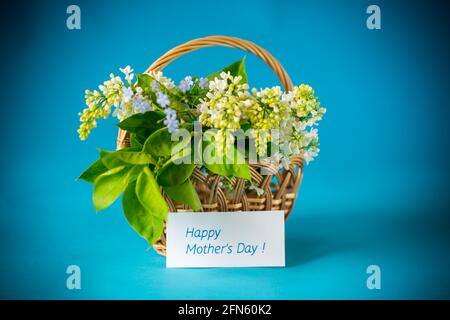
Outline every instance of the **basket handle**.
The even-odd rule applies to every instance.
[[[189,41],[170,50],[154,62],[145,72],[147,73],[151,71],[157,71],[161,70],[174,60],[183,55],[201,48],[215,46],[221,46],[238,48],[252,53],[261,59],[272,69],[279,79],[286,92],[290,91],[293,86],[291,79],[281,65],[268,51],[249,41],[234,37],[224,36],[207,36],[209,37],[200,38]]]

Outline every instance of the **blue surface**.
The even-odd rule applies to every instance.
[[[77,1],[82,10],[82,30],[70,31],[65,27],[67,2],[43,1],[2,9],[1,91],[2,111],[2,172],[0,200],[1,215],[0,298],[42,298],[46,299],[109,298],[165,299],[172,298],[266,298],[281,299],[316,298],[359,299],[450,298],[448,192],[449,164],[449,81],[447,5],[434,0],[422,4],[412,1],[377,1],[382,11],[382,31],[370,31],[365,27],[367,1],[230,1],[223,2],[111,1]],[[119,203],[97,216],[91,203],[91,186],[74,178],[97,157],[96,147],[114,149],[116,131],[113,121],[102,122],[86,143],[77,139],[78,113],[84,107],[83,90],[94,88],[120,67],[130,64],[137,70],[143,70],[168,49],[190,39],[211,34],[222,34],[242,37],[260,44],[280,60],[295,82],[312,84],[328,112],[320,128],[321,156],[307,167],[295,209],[286,226],[287,268],[254,268],[166,270],[164,259],[153,252],[125,221]],[[187,74],[207,74],[243,56],[242,51],[226,48],[212,48],[193,53],[175,62],[166,69],[166,74],[178,80]],[[247,65],[251,86],[272,86],[278,80],[263,63],[248,54]],[[80,265],[82,274],[82,290],[66,290],[66,267],[72,264]],[[382,274],[382,290],[366,289],[366,267],[371,264],[380,265]]]

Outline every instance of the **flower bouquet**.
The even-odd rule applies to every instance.
[[[86,90],[86,108],[80,114],[79,136],[84,141],[100,119],[112,116],[119,119],[118,151],[100,150],[99,157],[79,178],[94,184],[93,203],[97,212],[106,209],[123,193],[122,201],[123,211],[130,225],[160,253],[165,254],[165,222],[169,211],[219,211],[284,210],[287,216],[292,209],[301,180],[303,164],[311,161],[319,152],[318,133],[316,127],[326,110],[320,106],[312,88],[307,85],[293,86],[284,69],[268,52],[250,42],[236,38],[215,36],[191,41],[173,49],[160,58],[144,74],[136,74],[130,66],[120,69],[124,79],[113,74],[95,91]],[[205,46],[220,45],[240,48],[258,55],[273,69],[280,79],[285,91],[278,86],[258,90],[249,88],[244,59],[204,77],[187,76],[177,84],[159,70],[182,54]]]

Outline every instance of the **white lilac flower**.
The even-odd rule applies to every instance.
[[[133,100],[132,105],[136,112],[142,113],[148,111],[150,108],[150,106],[148,102],[146,101],[141,97],[137,97],[137,98]]]
[[[272,131],[277,130],[283,130],[281,123],[287,121],[287,117],[289,114],[289,104],[281,100],[282,92],[280,86],[258,90],[252,89],[253,96],[257,99],[248,99],[244,104],[246,107],[245,112],[251,124],[251,128],[254,129],[252,133],[255,140],[256,152],[261,156],[267,151],[267,143],[272,140]],[[280,131],[278,134],[284,135]]]
[[[209,88],[211,91],[215,91],[222,92],[226,89],[227,85],[227,81],[228,80],[215,78],[214,80],[209,82]]]
[[[235,142],[234,131],[241,128],[241,121],[246,118],[244,101],[251,98],[249,93],[247,84],[241,84],[242,76],[235,77],[223,72],[219,75],[220,77],[209,82],[209,89],[204,98],[201,98],[197,109],[200,112],[199,119],[202,124],[214,129],[218,129],[215,139],[218,153],[222,153]]]
[[[247,188],[250,190],[254,190],[257,194],[258,196],[262,196],[264,193],[264,189],[258,187],[254,185],[252,185]]]
[[[119,68],[121,72],[125,74],[125,75],[130,73],[134,71],[128,64],[125,68]]]
[[[304,151],[303,149],[302,156],[303,158],[306,162],[308,165],[318,154],[319,153],[312,150],[306,149]]]
[[[224,71],[220,73],[221,78],[226,80],[227,79],[231,76],[231,75],[230,71],[226,72],[225,73]]]
[[[133,75],[134,70],[128,65],[124,68],[120,68],[120,71],[125,75],[125,79],[129,82],[131,82],[134,77],[134,73]]]
[[[210,114],[211,120],[212,121],[214,121],[218,119],[220,115],[220,112],[217,110],[209,110],[208,113]]]
[[[112,116],[116,117],[120,119],[125,115],[122,109],[120,108],[116,108],[113,113]]]
[[[150,71],[148,74],[157,81],[157,83],[161,85],[170,90],[175,88],[176,87],[172,80],[169,78],[165,77],[161,71]]]
[[[176,117],[176,111],[170,108],[166,108],[164,111],[166,115],[166,120],[165,118],[164,123],[168,129],[169,132],[171,133],[177,129],[178,129],[179,122]]]
[[[318,140],[318,130],[317,128],[313,128],[309,131],[305,131],[304,136],[304,138],[307,142],[304,144],[309,144],[311,141]]]
[[[206,78],[200,78],[199,81],[199,86],[202,90],[203,89],[207,88],[209,84],[209,80]]]
[[[205,102],[201,102],[197,107],[197,111],[201,114],[205,114],[209,113],[209,105]]]
[[[244,101],[243,100],[243,105],[246,107],[251,107],[254,103],[255,102],[249,99],[248,99]]]
[[[191,88],[193,84],[192,77],[190,76],[186,76],[180,83],[179,88],[183,93],[187,92]]]
[[[306,123],[298,121],[295,121],[293,124],[293,128],[298,132],[300,132],[304,130],[305,130],[306,126],[307,126]]]
[[[122,99],[124,103],[126,103],[130,102],[132,97],[134,93],[131,87],[126,87],[123,91],[122,95]]]
[[[170,101],[167,95],[159,91],[158,93],[157,91],[157,102],[160,106],[164,108],[168,106],[170,103]]]

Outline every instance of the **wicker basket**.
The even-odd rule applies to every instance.
[[[303,161],[302,157],[292,157],[289,170],[280,170],[278,164],[267,162],[250,163],[250,170],[253,183],[265,191],[261,196],[254,191],[246,191],[244,179],[232,178],[232,191],[221,186],[221,177],[207,172],[201,168],[195,168],[191,178],[202,204],[202,211],[209,212],[246,211],[260,211],[283,210],[287,219],[294,205],[299,187],[302,179]],[[289,91],[292,87],[292,83],[286,72],[280,64],[272,55],[262,48],[251,42],[237,38],[224,36],[210,36],[193,40],[178,46],[167,52],[149,67],[146,72],[161,70],[171,62],[180,56],[204,47],[217,46],[223,46],[237,48],[253,53],[264,61],[275,73],[281,82],[285,90]],[[193,211],[187,206],[176,202],[163,193],[170,212],[182,212]],[[130,143],[129,134],[125,131],[119,129],[117,144],[117,149],[128,147]],[[161,255],[166,255],[166,241],[165,232],[153,247]]]

